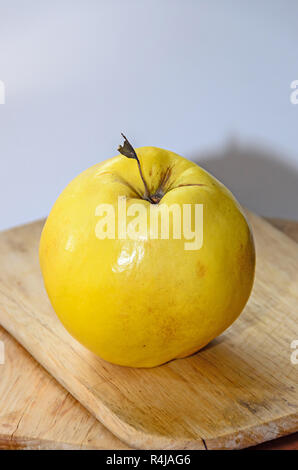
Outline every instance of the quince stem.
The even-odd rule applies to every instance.
[[[139,159],[133,147],[123,133],[121,133],[122,137],[124,138],[124,142],[122,146],[120,144],[118,148],[119,153],[120,153],[128,158],[131,158],[136,160],[138,165],[139,172],[143,183],[144,184],[145,192],[143,198],[153,204],[157,203],[151,198],[147,183],[144,177]]]

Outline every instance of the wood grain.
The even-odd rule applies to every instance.
[[[292,221],[284,219],[274,218],[267,218],[268,221],[277,228],[291,238],[297,242],[298,242],[298,221]]]
[[[298,272],[297,245],[258,217],[251,216],[257,243],[258,264],[256,281],[253,295],[245,311],[237,322],[227,332],[198,354],[187,359],[176,361],[155,369],[141,371],[113,366],[97,358],[82,347],[67,334],[54,315],[43,289],[37,261],[37,246],[41,228],[41,222],[0,234],[0,253],[1,267],[0,322],[85,406],[108,427],[131,446],[146,448],[240,448],[296,431],[298,410],[297,393],[297,367],[290,363],[290,342],[297,337],[297,288]]]
[[[127,449],[128,447],[122,443],[114,436],[95,418],[90,414],[37,363],[10,335],[0,327],[0,340],[5,344],[5,363],[0,366],[0,449]]]

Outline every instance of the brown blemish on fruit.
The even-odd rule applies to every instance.
[[[197,276],[201,278],[205,276],[207,270],[206,266],[202,264],[199,261],[197,264],[196,270]]]
[[[161,325],[160,326],[160,330],[161,336],[167,340],[168,341],[175,337],[177,335],[177,331],[179,331],[179,327],[175,324],[175,322],[173,318],[171,322],[169,319],[169,321],[164,323]]]

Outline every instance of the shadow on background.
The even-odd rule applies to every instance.
[[[298,172],[296,168],[285,162],[285,157],[267,149],[251,145],[244,146],[234,141],[227,144],[223,150],[213,153],[208,153],[197,155],[193,155],[191,159],[211,173],[227,186],[237,198],[240,203],[260,215],[271,217],[277,217],[298,220]]]

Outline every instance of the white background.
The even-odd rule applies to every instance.
[[[121,131],[125,132],[136,146],[151,145],[167,148],[195,160],[225,182],[243,204],[263,215],[298,218],[298,106],[290,103],[290,83],[298,77],[298,2],[291,0],[251,1],[205,0],[0,0],[0,79],[6,84],[6,104],[0,106],[1,211],[0,229],[46,216],[58,194],[71,179],[85,168],[116,153]]]

